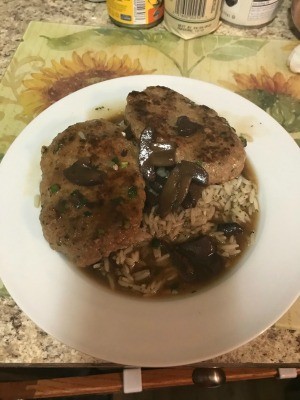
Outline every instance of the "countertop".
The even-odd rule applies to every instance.
[[[105,3],[97,3],[81,0],[33,0],[29,1],[2,0],[0,7],[1,22],[0,33],[0,77],[2,77],[14,54],[30,21],[48,21],[75,24],[101,26],[112,25],[107,14]],[[10,297],[2,297],[0,301],[0,335],[1,339],[0,350],[0,363],[80,363],[93,364],[101,361],[81,353],[62,344],[41,330],[31,321],[24,314]],[[233,351],[207,362],[216,364],[263,363],[300,363],[300,331],[281,328],[273,326],[252,341]],[[290,1],[284,0],[277,17],[270,25],[257,29],[241,29],[232,27],[222,22],[216,33],[220,34],[255,37],[259,35],[261,37],[296,40],[298,35],[293,31],[289,13]],[[163,24],[153,29],[164,29]]]

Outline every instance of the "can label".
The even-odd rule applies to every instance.
[[[195,37],[205,35],[218,28],[221,10],[222,0],[165,0],[165,11],[164,22],[167,29],[171,32],[185,39],[189,39]]]
[[[235,25],[246,26],[259,26],[267,23],[272,21],[275,17],[282,0],[236,0],[233,5],[230,1],[225,1],[222,10],[221,17],[223,20],[231,23]]]
[[[132,25],[145,26],[145,27],[154,25],[162,19],[164,11],[163,0],[107,0],[107,7],[109,16],[115,21],[122,25]]]

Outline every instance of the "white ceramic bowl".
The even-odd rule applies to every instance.
[[[253,339],[276,321],[290,306],[299,294],[300,270],[299,266],[300,252],[299,232],[300,222],[299,200],[300,196],[300,156],[299,149],[286,131],[265,112],[240,96],[214,85],[191,79],[169,76],[144,75],[114,79],[90,86],[68,96],[50,107],[29,124],[11,146],[0,167],[1,196],[0,200],[1,220],[0,230],[1,256],[0,275],[9,292],[20,307],[40,328],[69,346],[100,359],[128,365],[155,367],[172,366],[192,363],[208,359],[227,352]],[[34,196],[39,193],[40,170],[39,166],[41,145],[48,145],[54,136],[71,124],[88,119],[96,106],[104,106],[103,117],[109,113],[108,109],[119,110],[124,108],[126,96],[131,90],[141,90],[151,85],[164,85],[180,92],[200,104],[204,104],[215,109],[222,115],[240,132],[246,133],[254,137],[246,149],[257,175],[259,186],[260,215],[255,243],[231,274],[196,294],[181,298],[151,300],[130,297],[115,293],[101,286],[67,262],[59,254],[52,250],[44,239],[39,221],[39,209],[34,206]]]

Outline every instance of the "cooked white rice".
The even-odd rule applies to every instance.
[[[257,187],[254,183],[242,176],[222,184],[209,186],[203,190],[202,195],[195,208],[186,209],[176,213],[169,214],[164,218],[160,218],[153,208],[150,214],[144,214],[143,226],[152,237],[168,239],[174,242],[181,242],[200,234],[207,234],[214,237],[217,241],[219,254],[228,259],[237,255],[241,252],[234,236],[226,237],[221,231],[216,231],[217,225],[216,220],[226,222],[235,222],[244,224],[250,221],[252,216],[258,211]],[[127,288],[134,292],[140,293],[145,296],[153,295],[159,292],[165,283],[175,279],[177,275],[177,270],[169,264],[169,254],[162,255],[160,247],[153,247],[153,256],[162,273],[149,280],[151,274],[149,269],[140,256],[140,252],[143,251],[143,243],[138,250],[131,247],[118,251],[113,257],[114,265],[110,266],[108,258],[102,260],[94,266],[106,279],[112,289],[119,287]],[[249,235],[249,245],[253,240],[253,234]],[[171,290],[170,294],[177,294],[177,290]],[[135,267],[138,263],[139,269],[135,272]]]

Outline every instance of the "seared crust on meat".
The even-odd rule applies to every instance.
[[[156,140],[162,142],[172,142],[177,145],[176,156],[176,161],[185,160],[195,162],[200,162],[209,175],[209,184],[222,183],[239,176],[243,169],[246,157],[243,145],[233,129],[224,118],[220,117],[215,111],[204,105],[198,105],[182,95],[168,88],[160,86],[147,87],[143,92],[132,91],[127,98],[127,105],[125,111],[125,119],[135,137],[139,138],[144,129],[150,127],[156,131]],[[193,132],[185,133],[185,122],[189,123],[187,129]]]
[[[146,234],[140,228],[145,199],[144,182],[138,168],[136,147],[124,137],[119,127],[112,123],[104,120],[93,120],[72,125],[58,135],[48,147],[43,147],[41,160],[42,178],[40,186],[42,208],[40,218],[45,238],[50,244],[52,248],[64,254],[78,266],[83,267],[96,263],[102,258],[119,249],[127,247],[143,240]]]

